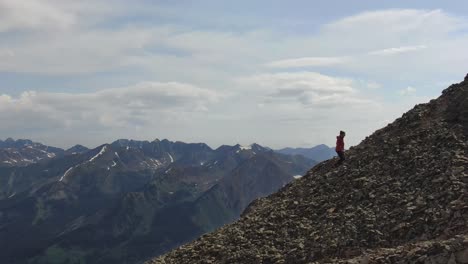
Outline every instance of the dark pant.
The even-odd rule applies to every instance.
[[[344,151],[336,151],[340,159],[339,161],[340,163],[344,161],[345,161],[345,156]]]

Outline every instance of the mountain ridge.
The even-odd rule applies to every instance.
[[[321,161],[327,160],[336,156],[335,149],[328,146],[324,144],[322,144],[309,148],[303,148],[305,147],[297,148],[291,148],[289,147],[277,150],[275,151],[277,152],[290,155],[301,155],[305,157],[309,158],[318,162],[323,162]]]
[[[0,241],[0,262],[40,264],[50,263],[57,252],[69,259],[79,259],[88,263],[112,263],[117,260],[129,263],[135,263],[151,256],[154,251],[164,253],[173,247],[191,240],[204,233],[236,219],[247,204],[256,197],[269,194],[293,179],[293,175],[305,172],[314,162],[308,159],[279,154],[258,145],[246,146],[235,145],[213,150],[207,144],[195,143],[171,142],[167,140],[153,141],[118,140],[81,153],[72,150],[72,154],[58,156],[50,160],[21,167],[0,168],[0,236],[5,238]],[[215,210],[219,212],[215,219],[206,219],[204,212]],[[216,190],[215,185],[220,190],[229,190],[228,200]],[[204,200],[197,199],[205,193]],[[263,184],[267,177],[269,184]],[[264,166],[256,166],[260,162]]]

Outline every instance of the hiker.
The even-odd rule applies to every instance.
[[[340,131],[340,135],[338,136],[337,137],[336,145],[336,149],[335,149],[340,159],[338,162],[338,164],[341,164],[344,160],[345,162],[344,147],[344,138],[346,134],[344,131]]]

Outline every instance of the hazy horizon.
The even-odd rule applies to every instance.
[[[322,144],[322,143],[314,145],[308,146],[296,146],[290,147],[292,146],[276,147],[274,148],[270,146],[261,144],[257,142],[253,142],[248,144],[235,143],[227,144],[215,145],[211,145],[205,142],[190,142],[173,139],[165,138],[143,139],[124,138],[120,138],[112,140],[108,142],[103,142],[97,145],[90,146],[85,144],[77,143],[70,145],[59,146],[59,145],[50,144],[47,142],[45,142],[28,138],[22,138],[8,137],[6,138],[0,138],[0,141],[5,141],[10,138],[14,140],[30,140],[36,143],[40,143],[50,147],[57,147],[66,150],[77,145],[81,145],[90,149],[94,149],[99,147],[105,144],[110,144],[119,140],[126,140],[145,141],[152,142],[158,140],[162,141],[163,140],[168,140],[172,142],[181,142],[189,144],[197,144],[202,143],[208,145],[211,149],[216,149],[223,145],[234,146],[238,144],[242,146],[249,146],[254,144],[258,144],[264,147],[268,147],[274,149],[272,150],[277,150],[287,148],[309,148],[316,147],[320,145],[325,145],[331,148],[335,146],[326,144]],[[348,146],[345,147],[348,148]]]

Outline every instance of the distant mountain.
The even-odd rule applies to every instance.
[[[81,154],[86,152],[90,150],[86,147],[78,144],[70,148],[65,151],[66,154],[69,155]]]
[[[58,156],[64,155],[65,151],[62,149],[48,146],[28,140],[20,139],[16,140],[9,138],[4,141],[0,140],[0,167],[5,167],[26,166],[34,163],[41,162],[54,158]]]
[[[291,155],[303,155],[303,156],[316,161],[319,162],[329,159],[337,155],[334,148],[327,147],[329,146],[322,144],[311,148],[284,148],[276,151],[280,153]]]
[[[139,141],[123,139],[88,150],[79,146],[65,151],[71,155],[62,155],[52,159],[22,167],[0,167],[0,249],[0,263],[27,263],[33,264],[56,263],[138,263],[157,252],[161,254],[204,233],[235,220],[253,199],[270,194],[292,180],[294,175],[300,175],[316,163],[308,158],[280,154],[256,144],[248,146],[222,146],[215,150],[203,143],[172,142],[167,140]]]

